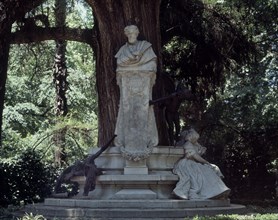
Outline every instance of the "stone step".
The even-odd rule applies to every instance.
[[[98,176],[96,182],[96,186],[95,190],[90,192],[89,195],[93,199],[101,200],[108,199],[169,199],[174,197],[170,195],[175,185],[178,180],[178,176],[167,172],[161,172],[163,173],[140,174],[136,175],[132,174],[127,174],[123,175],[119,174],[106,174]],[[79,183],[79,193],[74,198],[78,198],[82,197],[85,181],[85,176],[76,176],[71,180]]]
[[[99,209],[106,208],[126,208],[124,209],[133,208],[137,208],[141,209],[142,208],[146,209],[161,208],[175,209],[180,208],[191,208],[214,207],[230,207],[230,200],[177,200],[179,199],[163,200],[153,199],[147,200],[101,200],[79,199],[63,199],[49,198],[45,200],[44,205],[49,206],[59,207],[59,206],[63,207],[67,207],[94,208],[101,208]]]
[[[228,207],[213,207],[191,208],[141,208],[128,208],[124,207],[120,208],[79,208],[56,206],[37,205],[27,206],[24,211],[28,213],[31,212],[34,214],[39,214],[44,216],[48,219],[71,220],[87,220],[91,219],[98,220],[120,219],[124,220],[131,219],[137,220],[142,219],[169,219],[167,220],[174,219],[172,220],[184,219],[185,217],[202,216],[211,216],[219,214],[242,214],[246,212],[245,206],[232,204]]]

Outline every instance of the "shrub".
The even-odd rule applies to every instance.
[[[22,218],[16,219],[19,220],[45,220],[47,219],[43,217],[45,216],[39,215],[33,215],[31,212],[30,214],[26,213]]]
[[[45,197],[51,193],[51,188],[54,181],[54,170],[51,166],[47,166],[42,163],[39,155],[37,152],[30,150],[26,150],[12,163],[0,162],[0,172],[1,178],[0,182],[1,186],[0,193],[0,205],[6,207],[10,204],[16,205],[25,204],[29,203],[42,201]]]
[[[277,220],[278,218],[278,214],[259,214],[243,215],[233,214],[231,215],[225,215],[207,216],[196,216],[190,219],[191,220]],[[189,220],[189,219],[189,218],[185,218],[185,220]]]

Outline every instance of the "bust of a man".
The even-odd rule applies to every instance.
[[[157,58],[152,48],[150,43],[146,41],[141,41],[137,40],[137,38],[139,34],[139,30],[137,26],[133,25],[130,25],[125,27],[124,32],[128,39],[128,42],[122,46],[115,56],[117,59],[117,67],[116,72],[123,71],[145,71],[156,72],[156,60]]]

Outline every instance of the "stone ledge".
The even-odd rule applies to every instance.
[[[153,148],[152,154],[162,154],[166,156],[169,155],[179,155],[183,156],[184,154],[184,150],[182,147],[164,146],[157,146]],[[106,154],[110,155],[114,155],[121,154],[120,147],[113,146],[109,148],[104,152],[103,151],[102,155],[106,155]],[[88,153],[92,154],[96,153],[99,149],[99,148],[95,147],[97,148],[91,148],[90,152]]]
[[[134,181],[138,183],[139,182],[153,182],[162,181],[160,182],[167,181],[174,181],[174,182],[178,181],[178,176],[173,174],[140,174],[136,175],[132,174],[118,175],[110,174],[112,175],[101,175],[97,177],[97,182],[122,182],[134,182]],[[83,176],[78,176],[71,179],[74,181],[78,181],[80,182],[84,181],[85,183],[85,177]]]
[[[91,200],[89,196],[89,198],[84,198],[80,199],[59,199],[51,198],[45,199],[44,205],[49,206],[63,207],[94,208],[108,208],[106,209],[115,208],[123,208],[127,209],[142,208],[148,209],[159,208],[168,208],[175,209],[182,208],[180,209],[187,208],[191,208],[214,207],[230,207],[230,200],[193,200],[161,199],[151,199],[143,200],[139,199],[127,200],[121,200],[117,199],[109,200]]]
[[[145,164],[149,171],[162,170],[171,170],[176,162],[177,161],[184,156],[184,149],[180,147],[175,148],[172,146],[158,146],[154,147],[152,152],[146,160]],[[124,169],[129,161],[127,161],[123,158],[119,147],[110,147],[98,157],[95,161],[97,167],[105,171],[110,171],[112,174],[114,170],[117,172],[121,169],[124,173]],[[90,154],[96,153],[100,148],[94,148],[90,150]],[[131,167],[137,166],[141,167],[140,161],[137,161],[138,164]]]
[[[155,181],[178,181],[178,176],[174,175],[147,175],[143,174],[139,175],[127,174],[125,175],[102,175],[98,177],[98,181],[101,182],[112,181],[116,182],[127,181],[134,181],[138,182]]]

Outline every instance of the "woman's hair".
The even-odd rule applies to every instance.
[[[124,30],[124,34],[127,35],[129,33],[134,32],[138,34],[139,34],[139,30],[137,26],[135,25],[129,25],[125,27]]]
[[[195,138],[196,142],[199,138],[199,134],[192,128],[188,130],[186,130],[181,132],[181,137],[185,140],[191,141],[192,139],[194,140]]]

